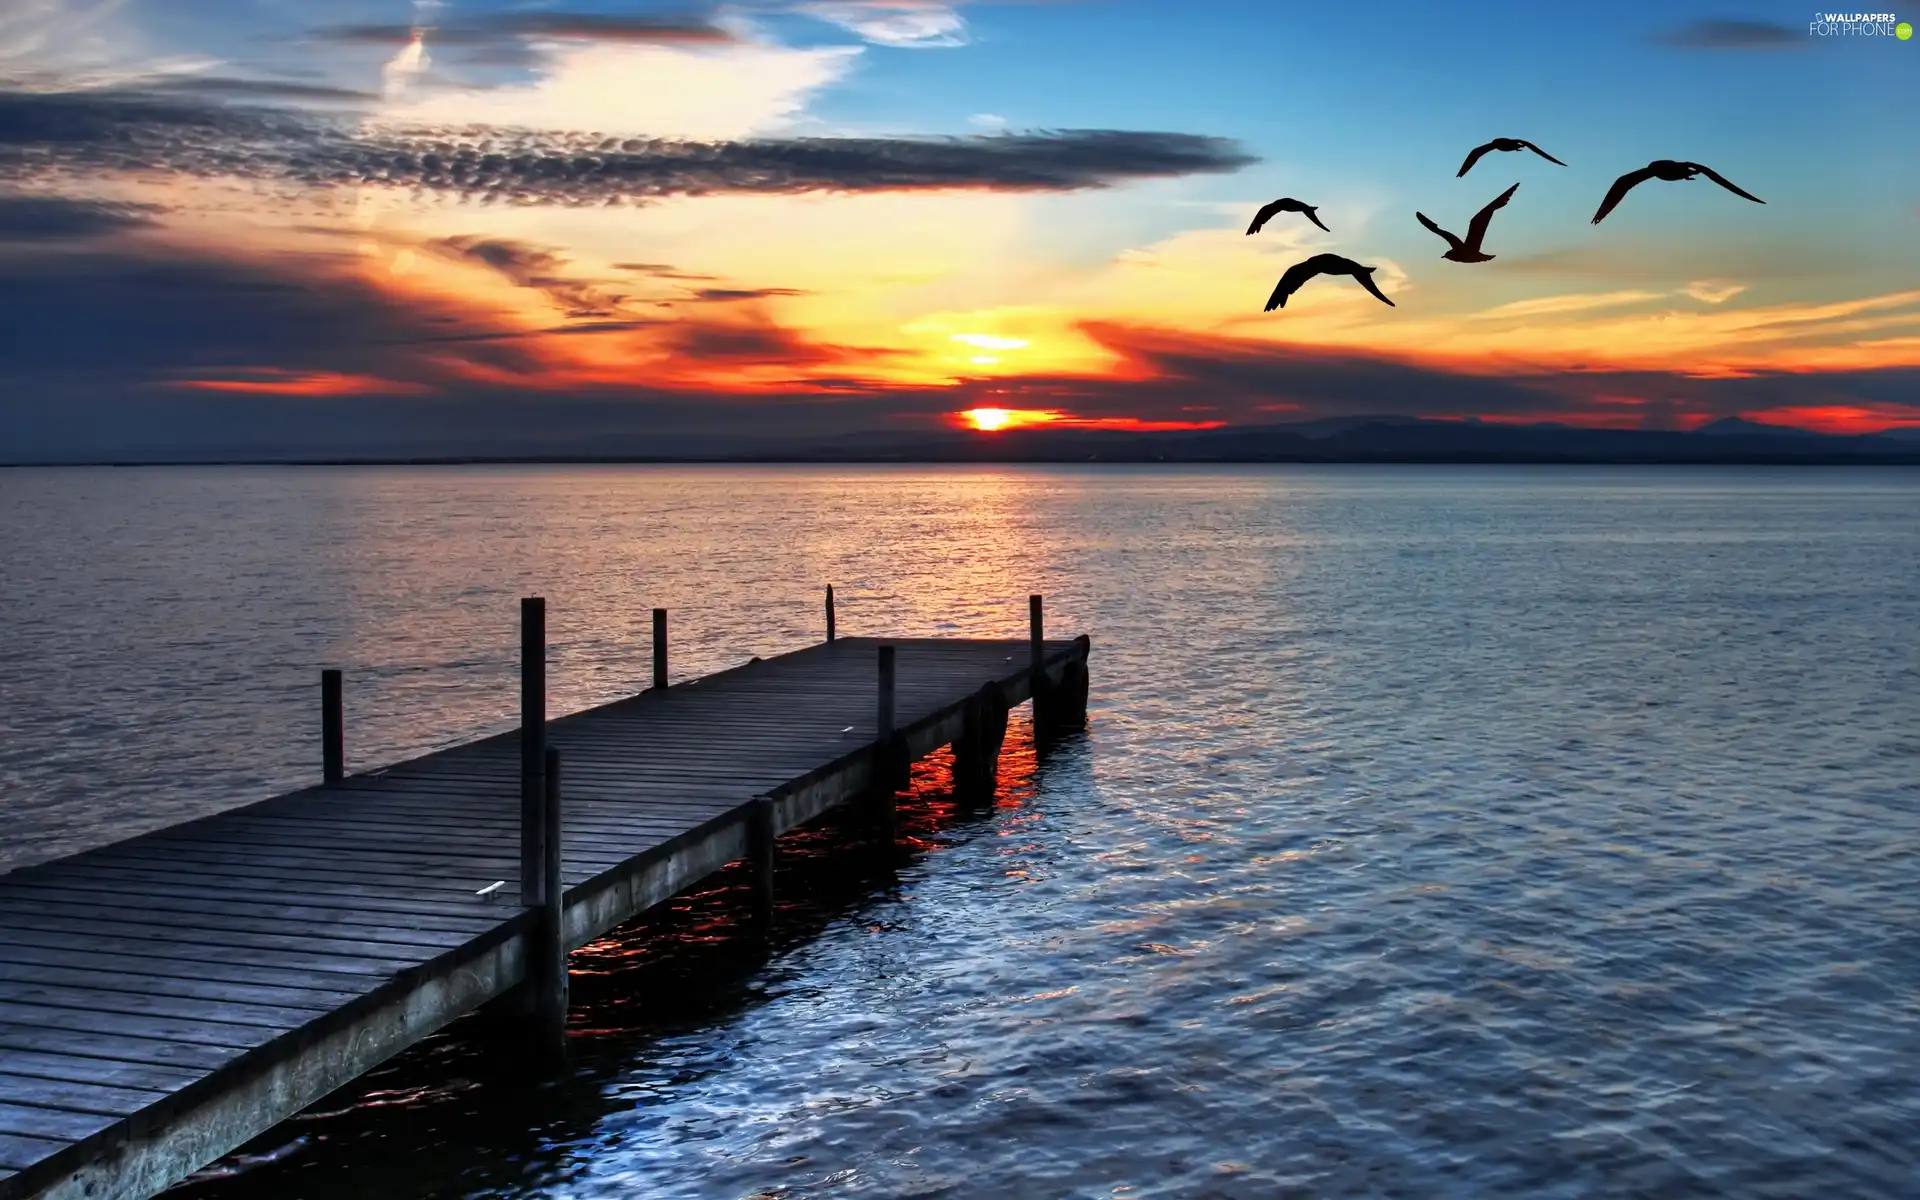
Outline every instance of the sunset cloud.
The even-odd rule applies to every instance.
[[[1105,187],[1127,180],[1236,170],[1254,161],[1228,139],[1167,132],[1087,131],[945,138],[809,138],[726,141],[682,141],[476,126],[362,132],[280,111],[199,104],[130,92],[45,94],[0,92],[0,165],[35,174],[54,166],[72,171],[155,171],[310,188],[349,186],[418,189],[470,201],[593,205],[679,195],[975,189],[1043,192]]]
[[[1496,226],[1500,257],[1482,267],[1443,263],[1413,210],[1467,213],[1495,184],[1452,180],[1459,158],[1418,121],[1436,18],[1412,6],[1375,30],[1382,65],[1361,88],[1338,63],[1347,46],[1309,21],[1228,5],[1201,22],[1132,23],[1102,9],[1069,21],[1053,6],[926,0],[759,0],[716,6],[381,0],[322,18],[282,5],[167,5],[158,0],[17,0],[0,17],[0,404],[15,433],[86,440],[94,429],[170,445],[226,421],[252,437],[397,444],[441,430],[467,444],[690,436],[941,427],[968,410],[1086,430],[1399,414],[1667,428],[1750,412],[1850,429],[1903,420],[1920,376],[1920,296],[1905,268],[1918,175],[1896,148],[1898,100],[1873,56],[1726,54],[1702,77],[1636,25],[1577,30],[1527,56],[1489,55],[1488,88],[1534,88],[1534,71],[1565,72],[1529,117],[1568,170],[1521,155],[1528,184]],[[1664,188],[1635,221],[1587,222],[1604,180],[1653,153],[1701,157],[1760,190],[1769,206],[1727,204],[1717,189]],[[1289,264],[1329,250],[1375,266],[1390,309],[1341,278],[1314,279],[1280,312],[1261,308]],[[1735,51],[1784,44],[1778,30],[1705,21],[1670,34],[1671,45]],[[1808,137],[1782,96],[1853,87],[1848,121]],[[1288,219],[1246,236],[1250,212],[1281,193],[1313,198],[1335,232]],[[1274,37],[1291,48],[1285,73],[1217,49]],[[1246,144],[1205,131],[1245,128]]]

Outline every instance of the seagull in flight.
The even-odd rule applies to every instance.
[[[1422,225],[1449,243],[1449,250],[1442,255],[1443,259],[1464,263],[1487,262],[1496,256],[1482,252],[1482,244],[1493,214],[1507,203],[1520,184],[1516,183],[1482,208],[1470,221],[1465,241],[1439,226],[1420,211],[1415,214]]]
[[[1259,209],[1246,232],[1248,236],[1257,233],[1272,217],[1281,212],[1298,212],[1324,231],[1330,232],[1317,216],[1317,206],[1311,205],[1290,197],[1284,197],[1270,202]]]
[[[1464,177],[1480,158],[1490,151],[1512,152],[1523,150],[1530,150],[1551,162],[1565,166],[1564,162],[1555,158],[1529,141],[1511,138],[1496,138],[1474,149],[1468,155],[1457,173],[1457,177]]]
[[[1763,204],[1763,200],[1743,190],[1710,168],[1698,163],[1670,160],[1655,160],[1643,168],[1623,174],[1612,185],[1592,219],[1592,223],[1597,224],[1617,206],[1629,190],[1647,180],[1656,178],[1666,181],[1686,181],[1703,174],[1724,188],[1750,201]]]
[[[1271,312],[1276,308],[1285,306],[1287,298],[1313,277],[1322,274],[1342,274],[1352,276],[1369,292],[1388,306],[1395,306],[1393,301],[1380,291],[1370,278],[1378,267],[1364,266],[1344,257],[1327,253],[1312,256],[1293,265],[1285,271],[1263,310]]]

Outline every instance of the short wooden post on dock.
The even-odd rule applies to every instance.
[[[652,611],[652,642],[653,688],[664,689],[668,686],[668,650],[667,609],[655,607]]]
[[[1033,729],[1037,736],[1050,729],[1053,722],[1053,706],[1049,681],[1045,668],[1043,597],[1037,593],[1029,596],[1030,620],[1030,667]]]
[[[568,949],[566,942],[564,915],[565,892],[562,853],[562,804],[559,750],[547,747],[543,759],[538,913],[528,973],[533,998],[535,1036],[540,1056],[549,1066],[565,1060],[566,1027],[569,1004]]]
[[[538,883],[543,861],[540,850],[543,829],[546,705],[546,618],[544,597],[528,597],[521,600],[521,852],[520,885],[523,906],[538,903]]]
[[[900,766],[895,727],[896,680],[896,651],[893,645],[878,646],[877,732],[872,794],[880,826],[880,838],[889,847],[897,841],[897,816],[895,796]]]
[[[836,617],[833,585],[829,584],[825,590],[825,607],[826,641],[830,643],[836,639]]]
[[[769,927],[773,918],[775,902],[774,886],[775,850],[774,802],[768,795],[760,795],[753,798],[749,821],[749,838],[748,859],[752,881],[754,916],[763,929]]]
[[[342,672],[337,669],[323,669],[322,674],[322,735],[323,783],[330,785],[338,783],[344,778],[344,749]]]

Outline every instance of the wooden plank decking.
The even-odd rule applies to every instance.
[[[518,730],[0,876],[0,1197],[147,1197],[293,1114],[449,1021],[512,988],[528,975],[536,911],[519,905],[522,803]],[[747,853],[753,797],[770,796],[776,833],[868,791],[880,758],[874,639],[841,639],[547,722],[547,740],[564,758],[564,939],[576,948]],[[969,696],[996,682],[1009,704],[1030,697],[1030,644],[1025,640],[886,639],[897,650],[896,730],[913,758],[960,737]],[[1049,680],[1084,669],[1085,639],[1044,643]],[[488,899],[475,894],[498,880],[506,884]]]

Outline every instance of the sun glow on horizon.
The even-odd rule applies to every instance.
[[[989,432],[1055,422],[1063,415],[1056,410],[1019,410],[988,407],[967,410],[957,415],[961,420],[975,430]]]

